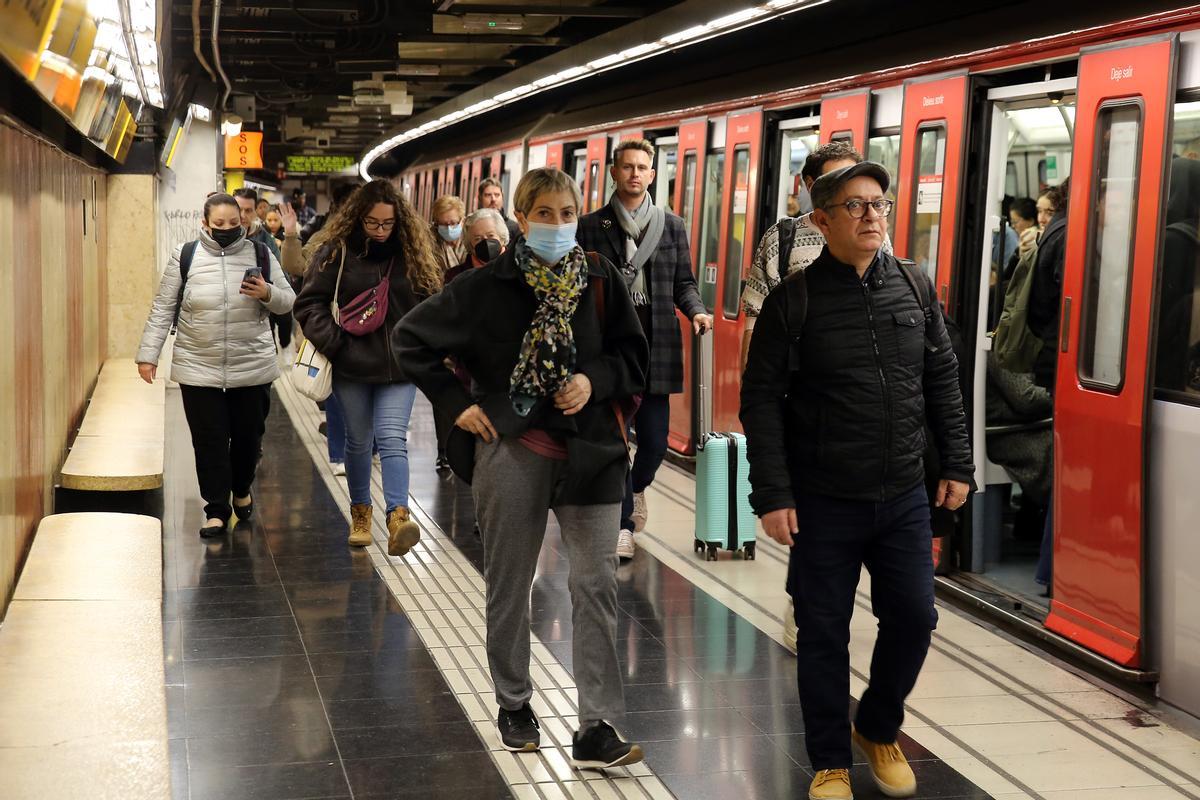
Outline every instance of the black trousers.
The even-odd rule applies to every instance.
[[[217,388],[181,385],[184,410],[191,434],[201,495],[205,501],[205,517],[228,521],[232,513],[230,496],[244,497],[249,495],[255,475],[265,423],[270,407],[270,385],[265,384],[224,390]]]
[[[285,314],[270,314],[270,322],[273,332],[277,330],[279,349],[286,349],[290,344],[292,337],[294,321],[290,312]]]
[[[797,493],[796,508],[800,531],[791,550],[787,588],[793,599],[797,637],[797,678],[809,756],[813,770],[851,767],[852,759],[848,707],[850,690],[849,627],[862,566],[870,571],[872,611],[880,622],[870,668],[870,682],[858,705],[854,726],[869,742],[888,743],[895,741],[903,719],[903,703],[918,678],[936,623],[929,503],[923,484],[891,500],[876,503]]]

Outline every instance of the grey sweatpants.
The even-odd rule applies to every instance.
[[[487,443],[477,440],[473,487],[476,515],[483,540],[487,611],[487,652],[498,705],[509,710],[518,710],[533,694],[529,673],[530,647],[530,593],[550,510],[555,512],[570,565],[568,583],[572,607],[574,677],[577,689],[580,722],[618,719],[624,712],[623,686],[616,651],[616,544],[621,504],[552,506],[553,490],[567,464],[532,452],[513,437]]]

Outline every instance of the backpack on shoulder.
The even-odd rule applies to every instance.
[[[176,301],[170,333],[177,333],[178,322],[179,318],[190,267],[199,244],[199,240],[193,240],[182,245],[179,259],[180,283]],[[246,239],[254,246],[257,265],[267,283],[271,284],[270,267],[270,252],[266,245],[251,239]]]
[[[1028,309],[1036,263],[1037,249],[1033,248],[1021,256],[1011,278],[1005,293],[1002,313],[993,335],[992,349],[998,364],[1010,372],[1021,373],[1032,372],[1034,364],[1043,346],[1043,341],[1028,326]]]

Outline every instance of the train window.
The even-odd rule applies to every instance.
[[[782,131],[779,183],[776,200],[776,219],[786,216],[798,216],[812,210],[811,202],[801,176],[802,168],[810,153],[818,147],[819,141],[816,131],[809,129],[795,129]]]
[[[1090,208],[1082,306],[1079,376],[1082,381],[1096,387],[1119,390],[1123,381],[1129,278],[1132,267],[1142,112],[1139,104],[1124,103],[1101,108],[1097,120],[1096,167]]]
[[[683,166],[683,185],[682,216],[686,230],[690,232],[693,230],[692,225],[695,208],[695,193],[697,156],[696,151],[689,151],[685,154]]]
[[[671,143],[657,147],[657,160],[655,181],[654,185],[656,205],[670,211],[674,212],[674,199],[676,184],[677,162],[677,147]]]
[[[612,194],[615,188],[615,182],[613,178],[611,169],[604,169],[604,192],[592,210],[598,210],[607,200]]]
[[[1010,197],[1016,197],[1020,196],[1019,182],[1018,177],[1017,166],[1014,160],[1008,160],[1006,163],[1005,180],[1005,194]]]
[[[729,237],[726,247],[726,263],[723,292],[723,311],[727,318],[734,319],[738,316],[740,309],[742,266],[747,229],[747,212],[749,197],[750,154],[748,145],[740,145],[735,148],[734,155],[732,197],[729,220]]]
[[[598,198],[600,194],[599,167],[599,162],[593,159],[588,166],[588,179],[590,190],[590,195],[586,201],[587,211],[591,211],[596,210],[599,206]]]
[[[917,180],[914,184],[914,204],[913,225],[909,256],[932,278],[936,280],[938,247],[943,191],[943,176],[945,161],[946,133],[944,122],[919,129],[916,145],[918,170]]]
[[[831,141],[840,142],[844,142],[853,146],[853,134],[849,131],[835,132],[831,137]]]
[[[701,251],[698,263],[701,269],[699,284],[702,301],[710,314],[715,309],[717,258],[720,241],[720,208],[722,200],[725,154],[723,150],[710,152],[705,162],[705,180],[702,199],[701,238]]]
[[[898,133],[872,136],[868,141],[867,158],[884,166],[892,177],[892,185],[887,195],[891,200],[896,201],[895,188],[898,181],[899,157],[899,145],[900,137]],[[888,236],[894,240],[894,228],[897,215],[893,213],[887,218]]]
[[[1173,128],[1173,157],[1171,161],[1168,201],[1164,215],[1164,242],[1159,274],[1159,299],[1155,378],[1155,386],[1165,398],[1200,404],[1200,236],[1197,232],[1200,228],[1200,101],[1175,104]]]

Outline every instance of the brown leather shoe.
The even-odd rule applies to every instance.
[[[852,728],[852,742],[864,755],[877,786],[884,795],[895,798],[904,798],[913,796],[916,792],[916,781],[914,773],[897,743],[876,743],[866,739],[857,730]]]
[[[372,504],[352,504],[351,509],[352,519],[348,539],[348,545],[355,547],[364,547],[370,545],[372,541]]]
[[[809,800],[853,800],[848,769],[825,769],[817,772],[810,786],[808,796]]]
[[[410,517],[409,509],[404,507],[398,507],[387,514],[387,525],[389,533],[388,542],[388,553],[392,556],[404,556],[420,539],[420,530],[418,526]]]

